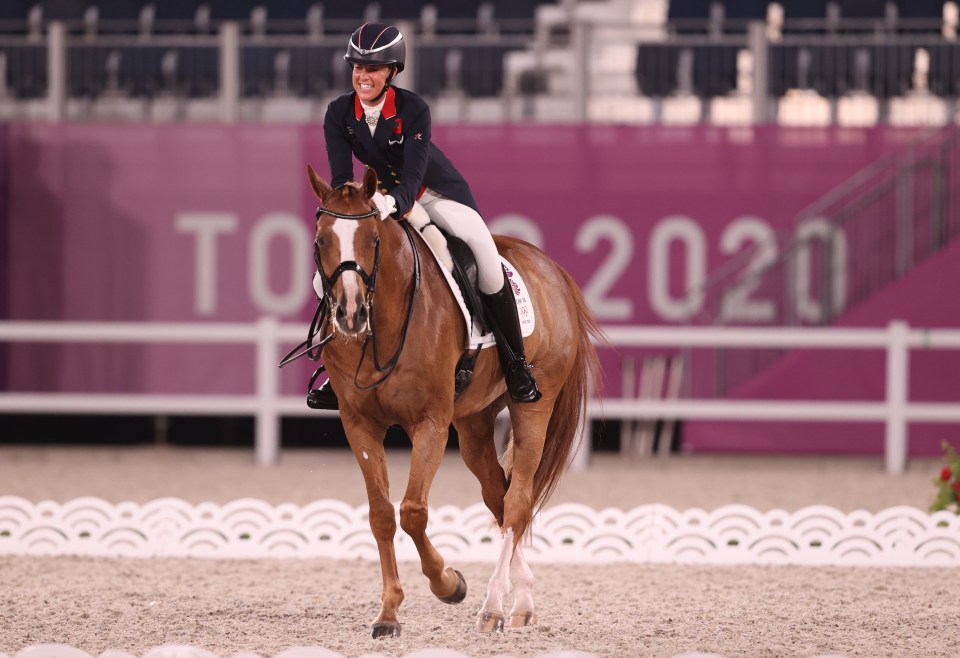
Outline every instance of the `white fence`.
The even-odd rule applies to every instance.
[[[614,347],[749,347],[855,349],[883,350],[886,354],[886,398],[878,401],[767,401],[700,399],[656,400],[613,398],[592,401],[588,408],[589,416],[622,419],[690,419],[885,422],[885,462],[888,473],[902,473],[906,464],[909,422],[960,422],[960,403],[911,402],[908,398],[910,349],[960,350],[960,329],[911,329],[905,322],[893,321],[885,328],[805,328],[613,327],[605,329]],[[255,454],[258,464],[275,463],[280,447],[280,417],[336,415],[307,408],[303,396],[280,395],[278,362],[282,351],[303,339],[304,327],[299,324],[282,324],[267,316],[255,323],[182,323],[0,322],[0,342],[63,342],[68,335],[70,342],[123,343],[230,343],[253,344],[256,348],[256,378],[254,395],[227,395],[101,394],[0,392],[0,413],[81,413],[182,415],[201,414],[255,415]],[[586,455],[582,453],[578,461],[582,464]]]

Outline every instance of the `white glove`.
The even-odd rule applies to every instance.
[[[375,204],[380,213],[381,220],[385,220],[397,210],[396,200],[391,195],[384,195],[377,191],[372,197]]]

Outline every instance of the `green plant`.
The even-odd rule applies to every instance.
[[[944,460],[946,464],[942,469],[939,477],[933,479],[933,483],[938,489],[937,495],[930,507],[931,512],[943,510],[949,510],[960,514],[960,457],[950,443],[943,441],[942,446],[944,453]]]

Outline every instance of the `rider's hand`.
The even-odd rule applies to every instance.
[[[372,197],[375,204],[380,213],[381,220],[385,220],[397,210],[396,200],[391,195],[384,195],[376,191]]]

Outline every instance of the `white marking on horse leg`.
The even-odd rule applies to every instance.
[[[503,598],[510,592],[510,565],[512,561],[514,552],[514,538],[512,529],[507,529],[503,537],[503,542],[496,566],[489,582],[486,598],[478,614],[479,618],[478,623],[480,629],[485,631],[502,630],[503,612]],[[498,620],[500,624],[498,629],[492,620]],[[490,624],[486,623],[491,620]]]
[[[510,577],[514,592],[514,604],[511,613],[511,626],[517,626],[533,625],[537,623],[536,613],[532,593],[534,581],[534,576],[523,555],[521,547],[517,545],[510,566]]]

